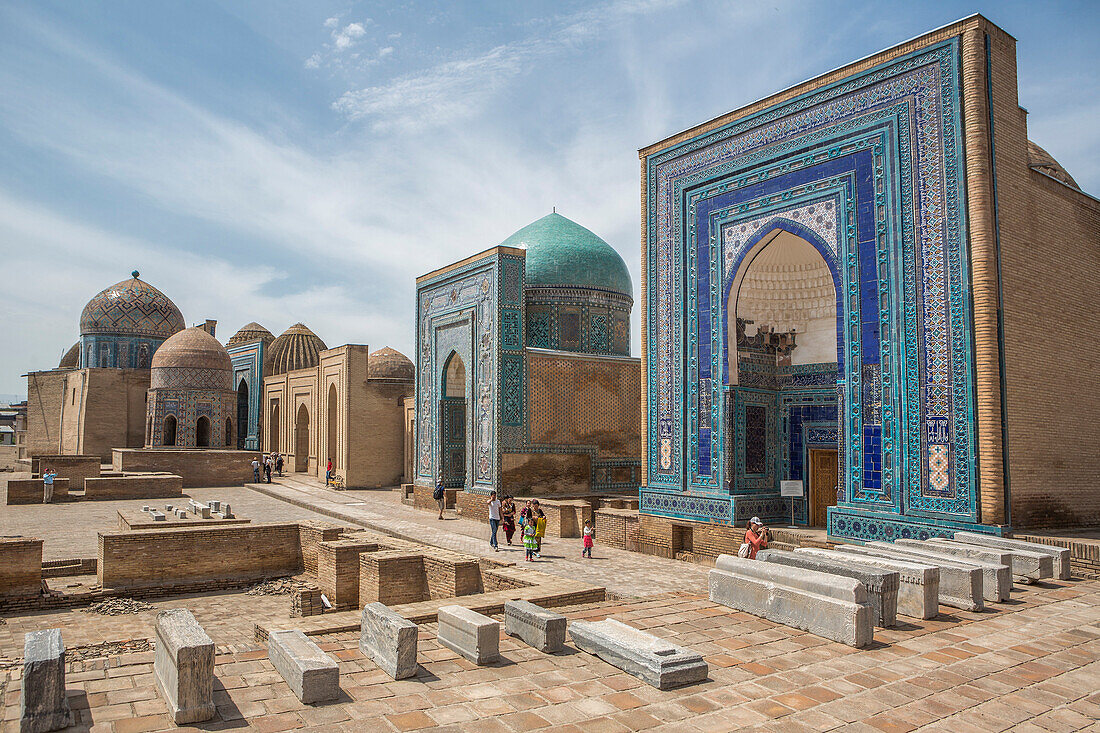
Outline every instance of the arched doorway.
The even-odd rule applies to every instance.
[[[268,427],[268,443],[267,450],[270,452],[280,452],[279,435],[279,405],[277,400],[272,404],[270,425]]]
[[[837,328],[842,321],[837,302],[837,272],[832,252],[810,235],[800,236],[800,227],[780,225],[765,231],[737,264],[726,303],[726,372],[728,376],[724,414],[726,429],[726,472],[734,495],[778,493],[781,480],[802,481],[802,498],[794,500],[795,518],[814,526],[826,526],[828,507],[836,505],[840,473],[837,386],[840,340]]]
[[[238,431],[236,443],[237,448],[243,450],[245,447],[245,440],[248,432],[249,410],[249,392],[247,383],[245,379],[241,379],[237,392],[237,421]]]
[[[224,443],[227,448],[232,447],[233,443],[233,425],[231,417],[227,417],[225,421]]]
[[[442,382],[440,408],[441,423],[440,432],[441,477],[446,488],[464,488],[466,484],[466,369],[463,360],[456,352],[452,352],[445,363],[441,377]]]
[[[328,391],[327,404],[327,421],[326,454],[327,459],[332,462],[335,471],[338,466],[337,453],[337,436],[338,414],[339,410],[338,403],[337,392],[335,384],[331,384]]]
[[[162,444],[165,446],[176,446],[177,418],[173,415],[165,416],[162,434]]]
[[[211,422],[209,417],[205,416],[200,416],[196,423],[196,440],[195,445],[198,447],[209,447],[211,440]]]
[[[306,405],[302,403],[298,410],[296,420],[295,443],[295,471],[302,472],[309,470],[308,462],[309,458],[309,414]]]

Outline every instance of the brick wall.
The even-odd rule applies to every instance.
[[[156,475],[136,475],[120,477],[90,478],[85,480],[85,500],[151,499],[158,498],[172,498],[182,496],[183,480],[181,476],[169,474],[158,474]]]
[[[293,591],[291,601],[291,616],[302,617],[321,615],[325,610],[321,598],[322,590],[313,584],[306,587],[298,588]]]
[[[36,504],[44,504],[44,487],[42,479],[10,479],[7,481],[6,500],[7,505]],[[68,479],[54,479],[53,502],[63,502],[68,500],[69,484]]]
[[[596,532],[595,543],[619,549],[628,549],[628,539],[635,534],[638,523],[638,513],[619,509],[607,508],[594,511],[594,525]]]
[[[42,562],[42,578],[68,577],[95,574],[97,570],[97,558],[77,558],[75,559],[66,559]]]
[[[0,599],[36,598],[41,594],[42,582],[42,540],[34,538],[0,539]]]
[[[450,598],[482,592],[482,582],[479,562],[474,557],[456,556],[450,553],[425,555],[423,565],[427,580],[429,595],[431,600]]]
[[[181,476],[184,488],[240,486],[252,481],[251,462],[259,453],[247,451],[210,449],[115,449],[113,453],[113,470],[124,472],[165,472]]]
[[[364,553],[360,555],[360,606],[373,602],[380,602],[390,606],[405,603],[412,603],[430,599],[424,566],[423,555],[402,550],[385,550],[372,553]]]
[[[302,560],[297,523],[279,524],[237,525],[208,528],[185,528],[153,532],[98,532],[98,581],[103,588],[157,587],[176,588],[207,582],[278,577],[299,572]]]
[[[501,491],[511,495],[539,496],[560,495],[567,496],[590,493],[592,480],[591,457],[586,453],[538,453],[504,452],[501,456]]]
[[[80,491],[84,489],[85,479],[100,476],[101,468],[101,458],[97,455],[93,456],[83,455],[39,455],[32,459],[32,473],[40,476],[44,468],[50,468],[56,473],[57,477],[69,479],[71,490]]]
[[[43,454],[57,454],[60,449],[61,409],[66,389],[65,384],[67,371],[40,371],[27,374],[28,394],[28,405],[26,443],[27,455],[32,456]]]
[[[331,541],[322,541],[317,546],[317,583],[336,608],[359,608],[360,553],[377,551],[380,547],[376,542],[346,539]]]
[[[338,539],[345,528],[330,523],[314,520],[309,520],[299,524],[299,537],[304,571],[315,577],[318,575],[318,564],[317,559],[319,543]]]

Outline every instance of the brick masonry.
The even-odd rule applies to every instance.
[[[33,538],[15,538],[13,539],[0,539],[0,598],[8,599],[34,598],[40,595],[42,587],[42,540]]]
[[[299,541],[300,531],[297,523],[238,525],[212,528],[184,528],[153,532],[99,532],[98,581],[103,588],[161,587],[177,589],[225,580],[239,580],[286,576],[299,572],[303,563]]]
[[[7,481],[6,503],[10,505],[31,504],[44,504],[44,490],[43,479],[11,479]],[[59,478],[54,480],[53,502],[62,502],[69,500],[69,480]]]
[[[113,453],[113,469],[118,472],[165,472],[181,476],[184,488],[239,486],[252,481],[251,461],[258,456],[258,452],[212,449],[115,449]]]
[[[1100,539],[1076,539],[1072,537],[1055,537],[1042,535],[1014,534],[1013,538],[1041,544],[1069,549],[1070,553],[1071,572],[1074,576],[1096,579],[1100,579]]]
[[[153,474],[151,475],[133,475],[118,477],[89,478],[85,480],[85,500],[148,499],[182,497],[183,479],[180,475],[166,474]]]

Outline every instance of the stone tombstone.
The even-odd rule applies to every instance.
[[[340,694],[338,664],[300,630],[270,631],[268,639],[268,655],[271,662],[301,702],[307,704],[338,699]]]
[[[721,554],[717,559],[715,569],[709,572],[710,599],[714,602],[858,648],[866,647],[873,642],[874,614],[865,586],[856,579],[809,570]]]
[[[896,626],[898,592],[900,580],[897,572],[860,565],[846,560],[842,557],[827,558],[817,558],[781,550],[761,550],[756,559],[855,579],[862,583],[868,592],[868,598],[874,612],[875,624],[881,627],[887,628]]]
[[[65,689],[65,648],[60,628],[29,632],[25,635],[23,669],[20,702],[20,733],[43,733],[64,728],[72,724],[72,717]]]
[[[1021,550],[992,547],[954,539],[930,538],[928,545],[948,552],[989,562],[1002,562],[1010,567],[1014,576],[1026,583],[1054,577],[1054,558],[1050,555]]]
[[[362,653],[370,658],[391,677],[396,680],[412,677],[417,674],[417,653],[418,625],[397,614],[385,605],[376,601],[366,605],[363,609],[361,617],[361,632],[359,646]]]
[[[612,665],[659,689],[664,690],[706,680],[709,673],[709,667],[700,654],[612,619],[597,622],[575,621],[568,625],[569,634],[575,645],[581,650],[597,656]]]
[[[1070,563],[1070,549],[1021,540],[968,532],[954,532],[954,539],[967,543],[1005,549],[1011,551],[1016,550],[1049,555],[1054,559],[1054,573],[1059,580],[1067,580],[1071,578]]]
[[[963,567],[976,567],[981,570],[983,598],[988,601],[1001,602],[1009,599],[1013,581],[1011,568],[1006,564],[990,562],[938,550],[934,546],[914,540],[897,539],[893,544],[878,541],[868,542],[867,546],[878,548],[882,547],[908,553],[915,557],[921,557],[938,561],[954,562]]]
[[[527,601],[514,600],[505,602],[505,631],[510,635],[519,637],[529,645],[541,651],[551,653],[559,651],[564,647],[567,627],[566,617],[547,610]]]
[[[155,626],[156,642],[154,669],[156,684],[168,707],[171,718],[178,725],[209,720],[216,714],[213,699],[214,643],[187,609],[172,609],[158,613]]]
[[[842,552],[843,544],[832,550],[827,550],[816,548],[799,548],[795,550],[796,554],[835,560],[839,559],[857,566],[864,566],[896,572],[899,577],[898,601],[897,606],[898,613],[920,619],[931,619],[938,615],[940,588],[940,576],[938,567],[929,565],[902,561],[891,558],[859,555]]]
[[[938,569],[940,578],[939,593],[939,604],[969,611],[982,611],[984,607],[983,593],[984,585],[981,568],[956,562],[946,556],[935,558],[904,551],[904,547],[896,547],[885,542],[880,546],[874,542],[864,545],[840,545],[844,553],[878,557],[931,566]]]
[[[437,638],[439,642],[475,664],[484,665],[497,661],[499,657],[499,640],[500,626],[499,622],[465,607],[455,605],[441,606],[437,612],[438,625]]]

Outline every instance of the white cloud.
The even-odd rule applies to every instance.
[[[364,36],[366,32],[363,23],[355,22],[347,25],[342,29],[338,31],[333,31],[332,36],[335,47],[338,51],[344,50],[353,45],[356,41]],[[370,23],[369,19],[365,22]]]
[[[323,26],[330,29],[335,28],[339,22],[338,18],[334,17],[329,17],[324,21]]]
[[[321,57],[319,53],[315,53],[305,60],[304,64],[305,68],[310,69],[315,69],[319,67],[321,61]]]
[[[393,46],[386,47],[380,48],[378,52],[378,56],[383,58],[392,54],[395,50]]]

